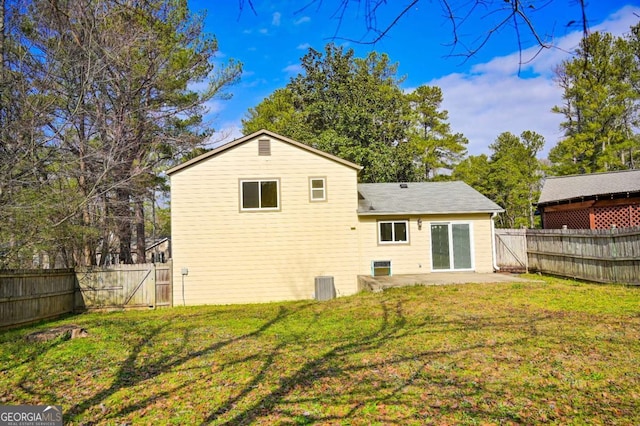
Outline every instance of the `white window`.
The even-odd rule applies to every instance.
[[[326,178],[322,177],[323,178],[309,178],[310,201],[326,201],[327,197],[326,196]]]
[[[396,221],[378,221],[378,228],[379,244],[387,244],[408,243],[409,239],[408,228],[408,220],[400,220]]]
[[[240,180],[240,194],[241,210],[279,210],[279,180],[274,179],[268,180]]]

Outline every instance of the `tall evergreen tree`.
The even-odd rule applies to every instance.
[[[440,109],[443,97],[440,87],[420,86],[407,96],[413,112],[412,126],[409,131],[409,139],[417,151],[416,162],[422,166],[422,173],[420,173],[420,180],[428,180],[434,178],[437,174],[439,169],[446,169],[451,170],[466,154],[466,147],[468,140],[460,133],[453,134],[447,121],[449,112]]]
[[[525,131],[519,137],[508,132],[501,133],[490,147],[492,153],[490,157],[484,155],[468,157],[455,168],[452,178],[464,181],[504,208],[505,212],[499,215],[497,225],[503,228],[512,228],[524,226],[534,227],[535,223],[533,203],[538,200],[543,169],[536,157],[544,145],[544,137],[532,131]]]
[[[391,63],[387,55],[373,52],[364,58],[356,58],[353,51],[330,44],[325,47],[324,53],[311,49],[301,60],[303,72],[291,80],[286,87],[276,91],[249,112],[243,122],[243,132],[248,133],[264,128],[283,134],[364,166],[360,178],[366,182],[405,181],[424,180],[433,176],[433,170],[454,164],[464,152],[466,141],[462,135],[452,134],[446,121],[448,112],[439,110],[442,96],[439,88],[423,87],[406,96],[399,87],[403,79],[397,76],[397,64]]]
[[[564,105],[553,107],[553,111],[564,115],[565,121],[561,124],[566,136],[550,151],[549,158],[553,164],[553,172],[560,175],[588,173],[635,168],[640,152],[636,131],[638,124],[638,110],[640,94],[635,82],[639,71],[638,55],[633,53],[633,47],[638,45],[638,26],[635,26],[627,38],[613,36],[607,33],[594,33],[583,39],[575,57],[562,63],[557,71],[557,81],[563,92]]]
[[[203,31],[203,17],[189,12],[186,1],[164,0],[153,2],[102,0],[27,0],[15,12],[15,34],[23,44],[27,53],[37,52],[37,60],[20,62],[20,70],[32,85],[31,91],[51,104],[52,118],[39,126],[40,138],[55,155],[41,171],[63,201],[58,214],[48,214],[54,219],[53,228],[64,237],[55,240],[65,242],[64,257],[69,265],[96,263],[98,250],[104,255],[110,251],[120,252],[120,262],[133,262],[131,249],[134,238],[139,261],[144,261],[145,232],[144,227],[144,206],[150,192],[159,182],[154,169],[158,164],[196,147],[209,133],[202,123],[205,102],[224,93],[224,89],[238,77],[241,67],[234,62],[214,68],[217,40]],[[194,83],[205,83],[205,91],[193,91]]]

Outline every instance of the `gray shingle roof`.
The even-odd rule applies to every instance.
[[[614,172],[589,174],[554,177],[548,177],[544,183],[541,192],[538,204],[568,200],[577,198],[640,191],[640,170],[629,170]]]
[[[432,182],[406,183],[406,188],[402,188],[400,183],[374,183],[358,185],[359,199],[358,214],[363,215],[404,214],[422,214],[485,213],[499,212],[504,211],[501,207],[465,183],[460,181],[450,182]]]

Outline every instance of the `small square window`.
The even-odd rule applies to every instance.
[[[408,220],[402,220],[398,221],[378,221],[378,231],[379,243],[383,244],[404,243],[408,243]]]
[[[310,201],[326,201],[327,197],[326,196],[326,178],[310,178],[309,183],[310,181]]]

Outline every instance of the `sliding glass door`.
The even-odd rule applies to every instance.
[[[431,238],[432,264],[433,270],[469,270],[473,268],[471,244],[471,227],[469,223],[435,223],[431,225]]]

